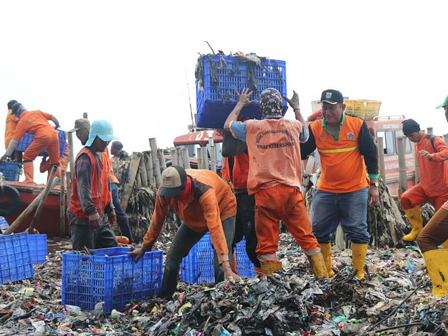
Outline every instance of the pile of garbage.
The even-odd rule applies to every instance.
[[[429,295],[431,290],[423,259],[417,248],[412,246],[400,249],[391,248],[369,249],[365,268],[366,280],[358,281],[352,271],[351,250],[334,250],[333,267],[337,274],[333,279],[315,281],[306,257],[289,234],[280,234],[279,257],[283,264],[283,271],[269,276],[237,281],[227,281],[217,284],[188,284],[180,282],[178,289],[171,300],[163,300],[157,297],[138,302],[130,302],[121,312],[113,310],[111,314],[105,314],[99,302],[92,312],[82,311],[79,307],[61,304],[61,268],[62,250],[50,254],[46,263],[35,266],[35,278],[1,286],[0,321],[0,335],[217,335],[374,335],[379,333],[393,335],[447,335],[448,306],[445,298],[438,299]],[[168,248],[161,243],[158,248]]]

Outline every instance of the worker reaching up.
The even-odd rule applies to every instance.
[[[23,165],[26,183],[34,183],[34,169],[33,162],[38,155],[47,149],[49,157],[50,165],[55,165],[59,166],[60,153],[58,132],[55,129],[60,127],[58,120],[51,114],[43,112],[39,110],[31,111],[27,111],[25,107],[20,103],[16,103],[12,106],[11,113],[19,119],[14,136],[5,153],[0,160],[4,161],[7,156],[11,156],[15,149],[18,143],[22,138],[25,133],[34,134],[34,140],[24,153],[23,158]],[[54,128],[47,122],[50,120],[55,124]],[[58,176],[60,176],[58,168]]]
[[[430,135],[425,133],[420,130],[420,125],[413,119],[403,121],[403,134],[411,141],[415,143],[415,151],[417,156],[420,173],[420,182],[400,195],[401,204],[412,228],[411,232],[402,238],[405,241],[414,241],[423,228],[423,221],[422,216],[419,205],[429,201],[434,207],[436,213],[448,199],[448,168],[445,162],[448,158],[448,146],[441,138],[434,135]]]
[[[283,101],[280,92],[274,89],[266,89],[260,94],[259,101],[262,120],[250,120],[238,123],[237,119],[244,107],[252,103],[248,89],[244,89],[241,93],[237,104],[226,120],[224,128],[229,131],[237,138],[247,143],[249,158],[249,170],[247,183],[248,195],[255,194],[255,228],[258,240],[257,253],[263,273],[269,274],[282,269],[282,264],[277,259],[276,253],[278,248],[279,222],[282,218],[288,229],[309,259],[316,277],[328,277],[320,247],[315,237],[312,233],[311,223],[306,211],[303,196],[301,192],[301,166],[300,143],[307,140],[308,136],[304,120],[300,112],[298,96],[295,92],[293,99],[289,100],[293,107],[297,120],[287,120],[282,117]]]
[[[19,120],[15,115],[11,114],[12,110],[12,106],[18,102],[15,100],[10,100],[7,105],[8,108],[8,112],[6,116],[5,129],[5,149],[7,149],[9,145],[9,144],[13,137]]]

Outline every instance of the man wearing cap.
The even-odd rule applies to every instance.
[[[179,166],[172,166],[165,169],[162,174],[162,184],[156,197],[155,209],[141,249],[134,250],[128,254],[136,256],[136,263],[146,252],[151,250],[161,231],[166,217],[171,206],[183,222],[178,230],[167,254],[161,289],[161,297],[170,297],[175,292],[177,285],[180,265],[183,257],[187,256],[192,247],[209,231],[212,244],[215,251],[214,266],[216,283],[232,276],[235,280],[240,278],[231,271],[230,256],[235,227],[236,200],[229,186],[214,172],[207,170],[197,170],[185,169]]]
[[[370,236],[368,232],[367,219],[367,213],[368,199],[372,205],[378,203],[378,161],[377,148],[371,133],[366,124],[361,118],[344,114],[345,106],[341,92],[334,90],[326,90],[322,92],[321,99],[323,119],[314,121],[309,127],[310,136],[308,141],[302,145],[302,159],[304,159],[317,148],[320,156],[321,173],[316,192],[313,196],[312,202],[313,216],[312,222],[314,234],[320,243],[330,277],[334,275],[331,265],[332,261],[331,238],[339,223],[352,244],[353,269],[357,271],[356,278],[361,279],[365,278],[363,270]]]
[[[448,168],[445,162],[448,158],[448,147],[444,141],[439,137],[433,135],[429,135],[420,130],[420,126],[416,121],[411,119],[403,121],[403,133],[409,140],[415,143],[415,149],[418,160],[420,172],[420,182],[400,195],[401,204],[412,227],[411,232],[401,238],[405,241],[414,241],[423,229],[423,222],[419,205],[429,201],[434,207],[436,213],[440,208],[448,199]]]
[[[113,187],[120,183],[113,170],[108,148],[102,153],[103,159],[109,161],[110,171],[110,179],[111,185],[112,201],[114,206],[118,224],[120,228],[122,235],[126,236],[129,240],[129,243],[133,243],[133,236],[132,232],[130,228],[129,221],[127,216],[121,205],[118,195],[118,189]],[[75,127],[68,132],[76,132],[76,135],[83,145],[85,145],[89,137],[90,131],[90,123],[88,119],[83,118],[75,120]]]
[[[306,141],[308,137],[304,120],[300,112],[298,95],[294,92],[294,96],[289,102],[294,110],[297,120],[287,120],[282,117],[283,105],[282,95],[276,89],[266,89],[260,94],[259,101],[262,120],[250,120],[243,122],[237,122],[238,118],[244,107],[254,102],[249,99],[251,92],[244,88],[239,96],[239,100],[234,109],[229,115],[223,128],[229,131],[237,138],[247,143],[249,158],[249,170],[247,183],[248,195],[255,194],[255,228],[258,240],[257,255],[261,265],[261,269],[264,274],[269,274],[282,269],[282,264],[277,259],[276,253],[278,248],[279,222],[282,218],[288,229],[309,259],[316,277],[328,277],[321,250],[315,236],[312,233],[311,224],[305,208],[303,196],[301,192],[301,175],[300,142]]]
[[[43,150],[47,149],[51,166],[55,165],[59,165],[60,153],[58,132],[54,129],[59,129],[59,121],[52,115],[39,110],[31,111],[27,111],[23,105],[19,103],[15,103],[11,109],[11,114],[20,119],[17,125],[13,138],[9,144],[6,152],[0,160],[1,161],[5,160],[7,156],[11,156],[15,149],[18,143],[22,138],[25,133],[34,134],[34,140],[24,153],[23,158],[23,166],[25,177],[25,183],[34,183],[34,170],[33,161]],[[55,124],[55,128],[53,128],[48,122],[50,120]],[[60,176],[60,170],[58,169],[57,176]]]
[[[14,136],[15,130],[19,121],[19,118],[12,114],[11,115],[12,110],[12,106],[17,102],[16,100],[12,100],[7,103],[8,111],[8,112],[6,116],[5,129],[5,149],[7,149],[11,140],[12,140],[13,136]]]
[[[113,135],[112,125],[107,120],[99,120],[92,123],[90,133],[87,141],[84,146],[78,154],[75,161],[75,170],[72,176],[72,187],[71,200],[67,214],[71,232],[71,241],[74,250],[81,250],[85,247],[90,249],[99,248],[114,247],[118,246],[115,235],[111,227],[116,221],[115,213],[111,197],[109,173],[110,173],[110,161],[105,158],[104,153],[110,141],[117,138]]]
[[[439,297],[445,297],[448,292],[448,250],[446,244],[448,237],[448,201],[442,205],[431,219],[417,236],[417,243],[423,255],[427,269],[432,285],[432,295]],[[440,170],[444,172],[439,172],[433,177],[432,175],[427,177],[439,182],[444,181],[443,185],[446,183],[446,165],[443,161],[439,164],[445,166]],[[434,156],[440,153],[435,153],[429,156],[432,145],[429,149],[428,153],[419,153],[428,161],[437,166],[439,162],[434,162]],[[448,95],[444,102],[435,108],[444,108],[447,122],[448,120]],[[445,248],[441,249],[437,248],[443,243]],[[421,180],[424,175],[428,174],[421,174]],[[442,145],[439,143],[436,149]],[[426,165],[430,164],[426,162]],[[419,163],[420,165],[420,156]]]

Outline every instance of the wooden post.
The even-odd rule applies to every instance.
[[[182,151],[182,156],[184,165],[183,165],[185,169],[191,169],[189,157],[189,153],[187,148],[183,148]]]
[[[138,152],[133,152],[130,158],[130,163],[129,167],[128,176],[129,180],[124,184],[122,193],[121,204],[124,211],[126,212],[126,211],[131,194],[134,187],[134,184],[137,176],[139,165],[140,167],[140,161],[142,157],[142,153]]]
[[[216,149],[212,135],[211,137],[210,135],[209,140],[210,154],[211,166],[211,170],[216,173]]]
[[[399,194],[400,194],[407,190],[407,176],[406,169],[405,148],[405,141],[406,137],[405,136],[401,136],[397,138],[397,150],[398,154],[399,172]]]
[[[172,159],[172,165],[179,165],[177,152],[177,148],[174,148],[170,150],[170,152]]]
[[[154,170],[155,179],[156,183],[156,188],[160,187],[162,183],[161,174],[161,169],[160,162],[158,158],[158,154],[157,149],[158,151],[157,145],[156,138],[150,138],[149,141],[152,154],[152,157],[155,169]]]
[[[83,116],[84,119],[88,119],[88,114],[89,113],[85,112],[84,111]]]
[[[198,169],[205,169],[204,155],[203,152],[204,148],[203,147],[199,147],[198,149],[197,147],[197,155],[198,165]]]
[[[152,155],[150,152],[146,152],[144,153],[145,163],[148,179],[148,184],[151,186],[155,186],[154,174],[153,165]]]
[[[183,169],[184,167],[185,169],[184,164],[182,156],[182,148],[178,147],[176,152],[177,156],[177,160],[179,164],[179,166],[183,167]]]
[[[43,194],[40,200],[37,208],[32,221],[29,228],[27,229],[27,233],[34,234],[34,229],[38,219],[42,211],[47,198],[50,191],[51,191],[51,187],[52,183],[47,183],[45,190],[44,188]],[[54,179],[59,180],[56,176],[55,178],[56,173],[58,169],[58,166],[54,165],[53,164],[52,169],[48,181],[53,181]]]
[[[65,237],[66,233],[65,232],[65,222],[66,215],[65,211],[66,209],[66,205],[65,200],[66,202],[65,193],[65,184],[66,178],[65,180],[66,172],[63,170],[61,170],[61,174],[60,195],[60,237]]]
[[[66,173],[67,185],[67,204],[70,204],[71,198],[72,179],[72,175],[75,169],[74,167],[75,163],[74,147],[73,138],[73,134],[72,132],[68,132],[68,136],[69,156],[69,168],[70,166],[69,172]]]
[[[377,137],[378,150],[379,170],[379,172],[380,176],[385,183],[386,183],[385,169],[384,152],[384,141],[383,137],[379,137],[378,139]]]
[[[164,150],[162,149],[158,149],[158,152],[157,152],[160,163],[162,173],[163,171],[164,170],[165,170],[167,166],[166,165],[165,157],[164,154]]]
[[[428,127],[427,130],[427,134],[429,135],[433,135],[433,127]]]
[[[417,152],[415,145],[414,147],[413,145],[414,149],[414,171],[415,169],[414,178],[414,183],[417,184],[420,182],[419,164]]]
[[[148,187],[148,178],[146,168],[145,160],[144,155],[140,160],[139,173],[141,177],[141,182],[143,187]]]
[[[207,169],[208,170],[210,166],[209,165],[208,149],[207,146],[204,146],[203,149],[203,153],[202,151],[204,158],[204,169]]]
[[[71,172],[66,172],[66,176],[67,194],[67,208],[70,204],[71,200],[71,191],[72,177]]]

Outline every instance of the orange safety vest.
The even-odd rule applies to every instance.
[[[322,124],[323,120],[317,120],[310,125],[315,139],[316,146],[320,155],[321,175],[317,187],[318,190],[336,193],[346,193],[364,189],[369,185],[369,181],[365,164],[364,159],[360,152],[358,143],[359,139],[359,135],[363,122],[360,118],[345,115],[344,122],[340,129],[338,140],[334,140],[333,136],[326,131]]]
[[[91,191],[94,204],[97,211],[101,217],[104,213],[104,209],[110,204],[111,196],[109,185],[109,179],[110,165],[109,161],[104,159],[104,155],[102,162],[98,164],[93,152],[85,146],[78,154],[76,158],[75,163],[82,154],[87,154],[90,159],[92,171]],[[76,175],[74,171],[72,178],[72,186],[71,201],[69,207],[70,212],[77,217],[84,218],[88,218],[88,215],[83,212],[78,194],[78,189]],[[98,171],[98,166],[100,167],[100,171]]]
[[[222,170],[222,174],[227,181],[231,182],[232,188],[237,190],[242,189],[247,189],[247,182],[249,171],[249,157],[246,151],[234,156],[234,163],[232,173],[230,170],[229,158],[224,158],[225,166]]]
[[[278,119],[252,120],[246,121],[247,127],[247,144],[250,160],[247,187],[249,194],[253,194],[262,189],[268,189],[278,185],[285,185],[301,189],[301,180],[302,176],[301,169],[300,141],[299,137],[303,126],[299,121],[295,120],[282,119]]]

